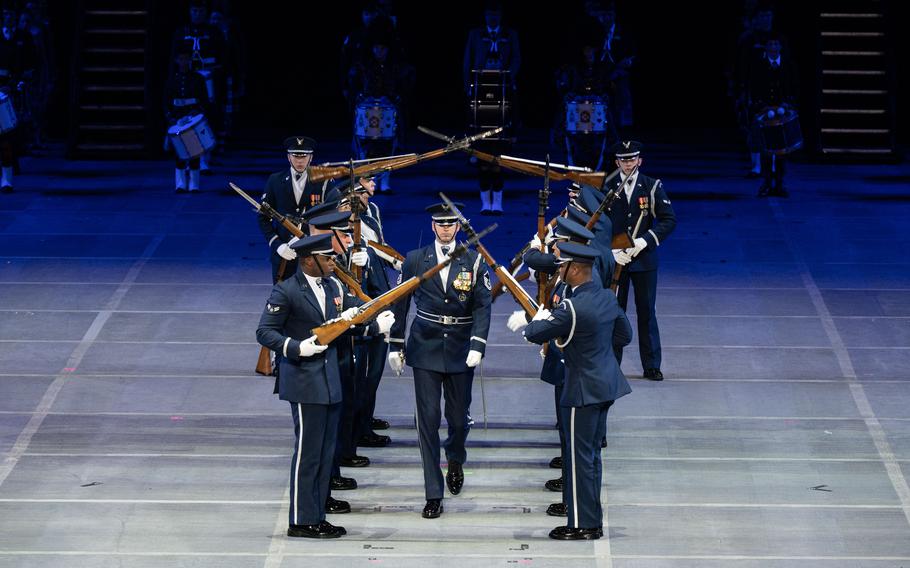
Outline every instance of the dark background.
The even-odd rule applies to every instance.
[[[238,121],[243,136],[250,141],[273,140],[290,132],[324,133],[347,132],[350,122],[339,88],[339,51],[344,35],[360,21],[359,2],[282,2],[262,0],[233,2],[233,18],[242,35],[248,55],[247,98]],[[735,129],[732,103],[726,95],[724,70],[734,50],[742,7],[740,2],[662,2],[641,0],[617,2],[618,23],[635,40],[639,57],[633,81],[637,130],[688,130],[692,136],[710,129]],[[464,130],[465,101],[461,90],[461,65],[467,30],[482,23],[482,2],[398,2],[399,29],[411,63],[416,67],[417,81],[412,124],[422,124],[457,133]],[[522,56],[519,105],[521,121],[526,128],[549,128],[558,103],[553,82],[554,70],[571,56],[572,35],[582,11],[581,1],[566,1],[533,8],[529,2],[504,2],[504,24],[519,31]],[[800,70],[802,100],[800,107],[804,131],[810,139],[814,115],[819,3],[813,2],[782,2],[775,5],[775,28],[784,33]],[[51,2],[51,21],[55,31],[60,77],[51,112],[51,124],[65,125],[73,39],[72,20],[76,2]],[[187,2],[156,2],[153,60],[157,74],[164,83],[172,29],[187,19]],[[883,2],[893,33],[894,65],[898,65],[898,100],[906,90],[900,62],[907,51],[907,35],[896,28],[910,12],[904,2]],[[898,113],[898,138],[906,143],[907,118]]]

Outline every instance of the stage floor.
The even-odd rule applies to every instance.
[[[284,537],[292,427],[288,405],[273,397],[271,381],[251,373],[258,351],[253,332],[270,288],[266,249],[249,206],[225,189],[230,179],[258,196],[268,172],[285,167],[281,153],[234,152],[222,158],[198,195],[174,195],[170,162],[68,162],[55,158],[25,160],[16,193],[0,199],[0,566],[182,566],[205,567],[402,566],[822,567],[892,567],[910,564],[910,255],[910,166],[793,165],[789,177],[790,199],[758,199],[740,154],[725,148],[682,148],[657,144],[648,149],[643,172],[663,179],[679,219],[678,229],[662,246],[658,301],[666,382],[642,381],[636,348],[628,349],[623,366],[635,390],[611,409],[604,465],[605,540],[567,544],[546,538],[560,521],[543,513],[559,497],[542,486],[559,473],[546,465],[558,452],[551,387],[538,380],[538,350],[504,327],[515,304],[507,296],[496,302],[484,370],[487,427],[477,379],[464,492],[446,499],[443,518],[425,521],[419,514],[424,502],[413,416],[412,375],[383,378],[376,415],[391,420],[392,447],[360,450],[374,461],[369,469],[344,469],[362,488],[334,495],[350,501],[355,512],[329,518],[349,531],[344,539],[324,542]],[[440,189],[465,202],[477,225],[482,226],[471,168],[463,157],[452,157],[394,174],[395,195],[378,197],[391,244],[403,252],[431,239],[423,209]],[[505,262],[534,231],[538,180],[515,176],[508,179],[507,214],[486,244]],[[552,210],[563,207],[566,194],[555,191]]]

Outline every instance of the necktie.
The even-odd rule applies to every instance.
[[[441,249],[443,256],[448,255],[450,247],[446,246],[442,246]]]
[[[294,174],[295,181],[297,181],[299,182],[303,174],[302,172],[298,172]]]

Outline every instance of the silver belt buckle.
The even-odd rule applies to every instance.
[[[442,320],[441,324],[442,323],[446,325],[453,325],[457,323],[457,318],[454,316],[443,315],[442,317],[441,315]]]

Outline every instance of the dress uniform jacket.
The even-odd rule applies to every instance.
[[[298,217],[311,207],[321,203],[322,197],[323,184],[307,180],[299,204],[294,194],[290,168],[271,174],[266,184],[261,201],[266,202],[277,211],[283,215]],[[293,237],[289,231],[279,224],[274,222],[268,217],[260,215],[258,219],[260,229],[268,243],[271,253],[271,260],[274,265],[278,265],[282,259],[277,253],[277,249],[281,244],[286,243]]]
[[[670,201],[662,187],[661,181],[639,173],[631,199],[627,201],[625,193],[622,189],[610,207],[610,214],[614,235],[625,233],[632,234],[642,211],[647,211],[636,236],[644,239],[649,244],[623,269],[632,272],[656,270],[658,263],[657,248],[672,232],[676,225],[676,217]],[[611,182],[611,189],[616,189],[622,181],[617,178]]]
[[[541,344],[554,338],[562,350],[566,368],[561,404],[565,407],[581,407],[615,400],[631,392],[630,385],[621,371],[613,351],[613,345],[626,346],[632,339],[632,329],[626,316],[612,293],[592,281],[577,287],[572,293],[570,299],[564,300],[553,310],[550,319],[531,321],[524,331],[525,338],[531,342]]]
[[[335,404],[342,400],[342,392],[336,348],[332,342],[323,353],[304,358],[299,356],[301,340],[312,336],[312,329],[336,317],[346,309],[364,304],[362,300],[341,291],[332,279],[323,279],[326,297],[326,313],[324,317],[319,303],[304,274],[299,271],[294,276],[276,284],[273,288],[257,330],[257,338],[260,344],[281,355],[279,374],[279,399],[308,404]],[[369,331],[376,332],[376,323],[366,326],[359,326],[348,332],[355,335],[362,335]]]
[[[444,373],[464,373],[470,371],[465,362],[470,349],[484,354],[491,316],[491,283],[487,265],[476,251],[470,250],[450,263],[445,292],[439,274],[422,283],[413,294],[417,312],[411,327],[405,351],[407,364],[412,367]],[[434,243],[408,253],[402,268],[401,281],[418,276],[438,263]],[[396,304],[395,323],[392,328],[390,342],[393,349],[403,344],[407,312],[410,304],[409,299]],[[429,320],[424,317],[441,316],[460,318],[461,323],[449,324]]]

